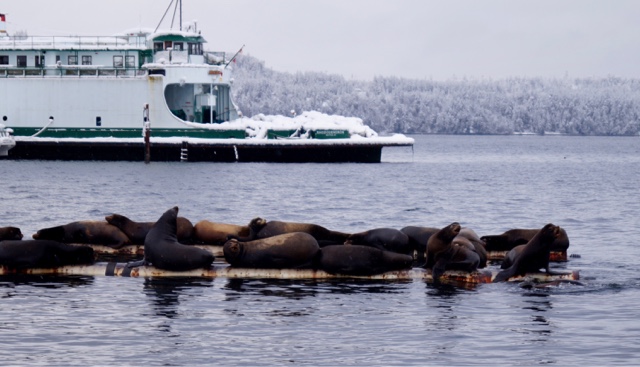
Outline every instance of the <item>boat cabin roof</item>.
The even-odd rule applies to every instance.
[[[207,42],[199,33],[176,31],[165,31],[155,32],[148,30],[138,29],[111,36],[24,36],[24,35],[0,37],[0,50],[10,51],[11,50],[148,50],[159,50],[153,47],[155,42],[182,42],[194,44],[202,44]]]

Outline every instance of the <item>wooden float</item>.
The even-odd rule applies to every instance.
[[[430,270],[416,268],[400,271],[394,271],[368,276],[359,276],[336,274],[331,274],[321,270],[307,269],[256,269],[232,267],[226,264],[215,264],[207,269],[199,269],[188,271],[169,271],[147,266],[125,268],[126,263],[106,262],[100,262],[90,265],[80,265],[48,268],[12,269],[0,266],[0,275],[16,274],[35,275],[64,275],[139,277],[189,277],[222,278],[265,279],[357,279],[380,280],[423,280],[429,282],[433,281]],[[490,283],[495,275],[491,270],[484,269],[479,271],[470,273],[461,271],[446,271],[441,278],[441,282],[468,285]],[[571,271],[570,273],[559,275],[549,275],[545,273],[535,273],[527,274],[526,278],[533,279],[540,282],[547,282],[561,279],[572,280],[579,280],[579,271]],[[525,277],[511,278],[511,281],[522,281]]]

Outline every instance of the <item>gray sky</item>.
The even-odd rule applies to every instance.
[[[293,0],[183,0],[183,21],[197,20],[202,33],[209,42],[207,49],[235,52],[245,43],[244,52],[265,61],[267,67],[280,71],[319,71],[340,74],[349,79],[370,79],[377,75],[440,80],[465,77],[498,79],[512,76],[541,77],[590,77],[615,76],[640,78],[640,1],[635,0]],[[171,0],[1,0],[0,13],[7,14],[7,31],[25,30],[30,35],[108,35],[138,26],[155,28]],[[170,19],[162,23],[168,27]]]

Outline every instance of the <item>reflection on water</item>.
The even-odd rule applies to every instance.
[[[538,342],[542,341],[547,342],[552,332],[552,326],[547,317],[548,313],[553,309],[552,304],[549,298],[549,294],[545,292],[527,292],[523,294],[524,307],[522,307],[525,312],[530,313],[530,315],[532,322],[528,324],[532,328],[523,328],[522,333],[527,334],[531,334],[539,336],[539,338],[534,338],[530,340]]]
[[[188,298],[194,291],[201,287],[210,287],[212,283],[212,279],[200,278],[145,278],[144,283],[144,293],[150,298],[151,308],[157,316],[162,316],[171,319],[178,316],[178,307],[180,304],[180,299]]]
[[[226,292],[227,300],[231,301],[236,300],[244,294],[255,294],[267,297],[277,297],[290,298],[296,300],[311,296],[315,296],[316,292],[315,287],[315,281],[276,279],[263,280],[257,279],[228,279],[225,288],[234,292]]]
[[[94,278],[89,276],[64,276],[42,275],[9,274],[0,277],[0,288],[14,288],[20,285],[29,285],[34,287],[43,288],[55,289],[69,287],[78,287],[92,285]]]

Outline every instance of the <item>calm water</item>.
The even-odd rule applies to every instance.
[[[267,219],[317,223],[336,230],[354,232],[380,227],[443,226],[457,220],[484,236],[517,227],[541,227],[550,221],[567,229],[571,242],[569,253],[583,256],[558,267],[579,270],[585,286],[568,285],[546,290],[525,290],[513,284],[487,284],[468,290],[448,286],[436,287],[421,281],[394,282],[189,279],[142,279],[97,277],[0,277],[0,364],[39,365],[445,365],[626,365],[640,362],[640,251],[636,240],[640,237],[640,138],[536,136],[417,136],[415,148],[384,148],[383,164],[259,164],[64,162],[0,161],[0,226],[18,225],[28,237],[40,228],[119,213],[140,221],[154,221],[170,206],[179,205],[181,214],[195,222],[203,219],[242,224],[259,215]]]

